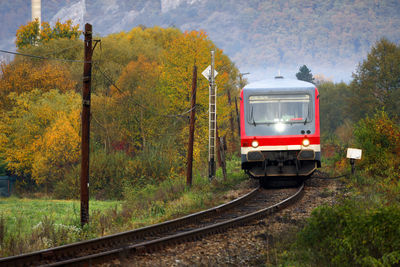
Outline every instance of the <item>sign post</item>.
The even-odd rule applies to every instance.
[[[362,151],[361,149],[349,148],[347,150],[347,158],[351,159],[350,160],[351,168],[351,174],[354,175],[355,171],[355,161],[356,159],[360,160],[362,155]]]

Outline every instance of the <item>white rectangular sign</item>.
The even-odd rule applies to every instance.
[[[361,149],[349,148],[347,150],[347,158],[354,159],[361,159],[362,154],[362,150]]]

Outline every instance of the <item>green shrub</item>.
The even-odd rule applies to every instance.
[[[54,188],[54,195],[56,198],[63,199],[79,199],[80,195],[80,165],[76,165],[78,166],[74,166],[65,176],[64,179],[61,180],[57,182]]]
[[[0,156],[0,176],[5,176],[6,174],[6,162],[4,162],[4,161]]]
[[[106,153],[102,150],[97,150],[90,154],[89,177],[89,193],[91,197],[98,199],[122,199],[123,186],[124,182],[128,180],[133,183],[137,180],[137,176],[135,172],[135,168],[131,168],[133,160],[123,152]],[[68,199],[75,198],[79,198],[80,188],[80,164],[73,168],[65,177],[65,179],[58,181],[55,187],[55,197]]]
[[[133,187],[130,183],[126,183],[124,187],[124,197],[130,207],[136,210],[150,211],[153,216],[157,211],[161,211],[160,205],[167,202],[178,198],[184,193],[185,189],[185,180],[181,177],[175,176],[171,176],[171,177],[162,181],[158,183],[150,183],[145,186],[141,187]]]
[[[333,207],[325,206],[320,207],[314,210],[305,228],[300,232],[295,245],[297,255],[304,260],[319,266],[387,266],[400,263],[400,206],[385,206],[369,208],[360,204],[356,199],[346,201],[339,205]]]
[[[90,163],[90,188],[89,186],[90,195],[98,199],[122,199],[122,190],[124,181],[129,179],[133,180],[136,179],[135,171],[130,168],[132,160],[126,153],[122,152],[107,153],[103,150],[98,150],[91,154]]]
[[[379,175],[379,171],[385,169],[393,163],[398,165],[400,161],[396,161],[392,162],[393,159],[400,157],[400,130],[394,121],[390,119],[384,111],[379,111],[371,118],[367,117],[367,118],[360,120],[356,126],[354,133],[357,144],[363,151],[363,160],[362,162],[364,166],[369,166],[369,170],[373,170]]]
[[[362,120],[356,125],[354,133],[357,144],[357,146],[363,150],[363,157],[358,166],[361,171],[360,173],[363,177],[362,182],[364,183],[360,184],[360,179],[353,180],[353,185],[359,188],[365,186],[362,190],[366,191],[365,185],[371,186],[370,191],[377,192],[382,195],[387,203],[400,201],[400,129],[393,119],[390,119],[384,111],[379,111],[371,118],[368,117]]]

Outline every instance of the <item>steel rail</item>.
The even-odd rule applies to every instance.
[[[69,264],[68,258],[72,258],[83,251],[103,248],[108,244],[112,244],[112,247],[120,247],[129,242],[140,239],[147,235],[152,235],[164,232],[178,227],[213,215],[232,208],[246,201],[257,193],[260,189],[259,187],[238,198],[231,201],[212,208],[175,219],[137,229],[106,236],[65,245],[38,251],[4,258],[0,258],[0,266],[30,266],[34,263],[37,263],[55,260],[59,261],[61,263],[50,263],[44,266],[55,266]]]
[[[151,252],[162,248],[166,246],[178,244],[184,242],[197,240],[203,237],[211,234],[220,233],[227,230],[229,228],[245,224],[256,219],[260,219],[280,210],[292,204],[302,197],[304,186],[304,182],[295,193],[295,194],[278,203],[254,212],[232,219],[204,227],[189,231],[157,239],[123,247],[104,252],[58,262],[44,266],[59,266],[72,265],[77,266],[85,264],[89,264],[89,265],[103,262],[108,259],[114,259],[120,257],[126,257],[126,255],[137,253]]]

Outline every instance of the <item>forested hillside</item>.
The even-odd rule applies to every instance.
[[[102,35],[120,31],[127,31],[140,24],[150,27],[157,25],[164,27],[174,26],[182,30],[205,30],[213,41],[230,56],[243,72],[252,72],[253,78],[256,73],[276,73],[280,68],[285,76],[294,76],[295,69],[304,64],[310,67],[314,73],[322,73],[337,80],[344,79],[348,81],[358,62],[365,57],[373,44],[383,36],[394,42],[400,42],[400,4],[397,0],[376,1],[372,0],[362,1],[349,0],[341,1],[321,1],[306,2],[298,0],[276,1],[213,1],[209,0],[199,1],[180,0],[120,1],[111,1],[72,0],[66,1],[42,0],[42,16],[45,21],[55,21],[59,19],[73,18],[75,23],[89,22],[93,23],[95,32]],[[24,24],[30,19],[30,11],[25,0],[1,1],[0,6],[1,19],[0,28],[1,39],[7,39],[12,37],[19,25]]]

